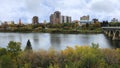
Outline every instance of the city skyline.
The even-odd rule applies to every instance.
[[[37,16],[39,17],[39,21],[41,22],[45,21],[43,20],[49,21],[49,18],[50,14],[51,14],[56,11],[60,11],[61,13],[62,14],[66,16],[71,16],[73,20],[80,20],[80,16],[81,17],[85,15],[89,15],[91,20],[94,18],[98,18],[101,22],[103,20],[107,20],[111,21],[111,19],[116,18],[119,20],[120,20],[120,15],[119,10],[120,12],[120,6],[119,8],[120,4],[119,5],[120,1],[120,0],[96,0],[98,1],[94,0],[69,0],[69,3],[68,0],[62,0],[58,1],[54,0],[49,1],[49,0],[19,0],[15,1],[17,0],[2,0],[0,6],[1,4],[0,8],[1,6],[0,15],[0,21],[13,21],[18,22],[20,18],[23,22],[27,23],[26,22],[32,23],[31,22],[31,20],[33,16]]]

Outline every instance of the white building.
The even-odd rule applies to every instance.
[[[71,23],[72,20],[70,16],[61,16],[61,23]]]

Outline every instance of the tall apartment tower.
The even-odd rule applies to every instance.
[[[22,23],[20,18],[19,21],[19,25],[23,24]]]
[[[57,23],[61,23],[61,13],[58,11],[57,11],[54,13],[55,17],[55,22]]]
[[[66,17],[65,16],[61,16],[61,21],[62,23],[66,23]]]
[[[57,11],[55,12],[53,13],[55,14],[51,14],[50,17],[50,23],[54,24],[57,23],[57,24],[60,23],[71,23],[71,17],[69,16],[61,16],[61,12]]]
[[[61,12],[57,11],[55,12],[53,13],[55,14],[51,14],[50,19],[50,23],[54,24],[57,23],[55,24],[60,23],[61,23]]]
[[[39,18],[36,16],[35,15],[32,19],[32,24],[38,24],[39,22]]]
[[[54,24],[55,22],[55,16],[56,15],[52,14],[50,16],[50,23]]]

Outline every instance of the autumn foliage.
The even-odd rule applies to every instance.
[[[0,68],[120,68],[120,51],[119,47],[118,49],[105,49],[99,48],[97,44],[92,44],[92,46],[75,46],[74,48],[70,47],[67,47],[65,50],[57,51],[53,49],[47,50],[49,51],[41,50],[36,52],[34,51],[30,52],[22,51],[19,46],[20,44],[16,42],[10,42],[7,48],[0,48]],[[16,49],[14,48],[12,47],[16,47]],[[19,51],[16,51],[17,50]]]

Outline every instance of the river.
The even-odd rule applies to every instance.
[[[68,46],[73,47],[77,45],[80,46],[90,45],[90,47],[92,43],[99,44],[99,47],[102,48],[111,48],[109,49],[116,48],[120,48],[120,42],[118,41],[112,41],[107,37],[103,34],[58,34],[42,33],[0,33],[0,47],[6,47],[8,45],[9,41],[12,41],[21,42],[21,48],[24,49],[26,45],[28,38],[31,42],[33,50],[38,50],[42,49],[47,50],[53,48],[57,50],[62,50],[66,48]]]

